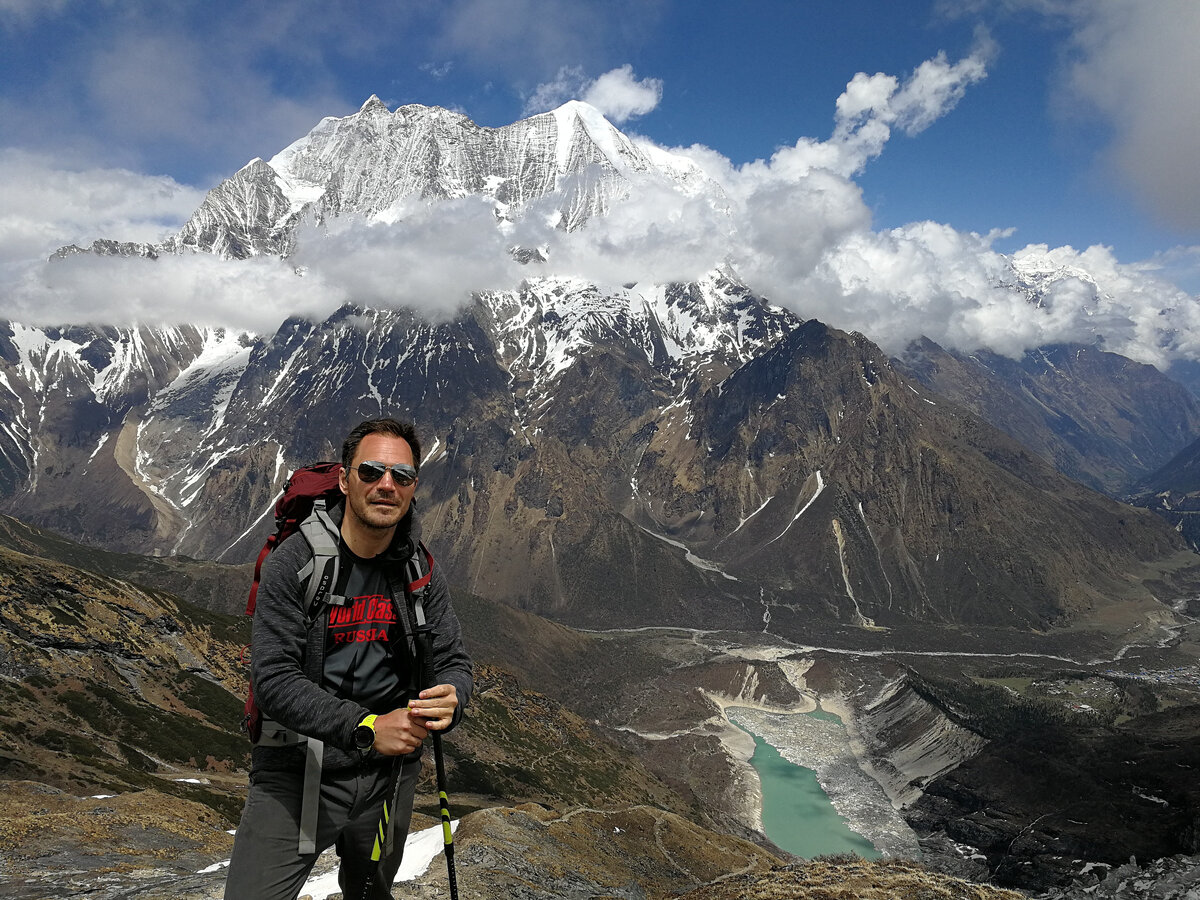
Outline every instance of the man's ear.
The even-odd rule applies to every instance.
[[[344,495],[348,495],[348,471],[346,467],[342,466],[339,472],[339,488]]]

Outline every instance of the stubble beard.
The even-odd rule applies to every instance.
[[[370,529],[382,531],[394,528],[403,517],[407,510],[402,510],[399,506],[377,507],[373,506],[368,498],[352,497],[349,504],[351,512],[362,525]]]

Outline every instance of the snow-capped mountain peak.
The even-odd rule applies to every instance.
[[[387,107],[380,98],[376,94],[372,94],[363,104],[359,111],[360,115],[366,112],[377,112],[388,113],[389,111]]]
[[[1102,290],[1094,275],[1063,258],[1060,252],[1037,246],[1029,246],[1014,254],[1009,260],[1012,277],[1011,287],[1018,291],[1036,306],[1043,306],[1052,294],[1069,289],[1074,302],[1079,302],[1088,307],[1111,300],[1111,296]]]
[[[619,172],[642,171],[650,167],[649,161],[633,144],[629,139],[614,126],[594,107],[581,101],[569,101],[546,115],[553,117],[556,133],[555,157],[559,174],[566,174],[571,171],[574,153],[582,152],[578,147],[589,143],[601,153],[604,161]]]
[[[181,232],[158,249],[171,253],[191,249],[236,258],[264,255],[288,256],[294,248],[294,231],[301,220],[351,216],[371,222],[384,219],[415,199],[427,203],[474,195],[492,203],[499,221],[518,220],[533,202],[548,199],[557,211],[551,218],[559,228],[573,232],[635,190],[640,179],[652,179],[691,197],[703,192],[721,206],[725,195],[693,162],[655,146],[632,141],[591,105],[573,100],[551,111],[498,128],[481,127],[460,112],[410,103],[392,111],[374,94],[352,115],[324,118],[309,133],[266,160],[257,157],[212,190]]]

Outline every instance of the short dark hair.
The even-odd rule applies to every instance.
[[[366,436],[373,434],[384,434],[402,438],[409,444],[413,457],[415,469],[419,472],[421,461],[421,446],[413,425],[390,418],[378,418],[364,421],[354,428],[345,439],[342,446],[342,465],[348,468],[352,465],[359,445]]]

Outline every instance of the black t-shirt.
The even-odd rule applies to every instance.
[[[343,545],[336,593],[347,598],[345,606],[330,606],[327,624],[323,686],[330,694],[357,702],[379,715],[403,706],[415,692],[415,667],[382,564],[376,560],[359,558]]]

